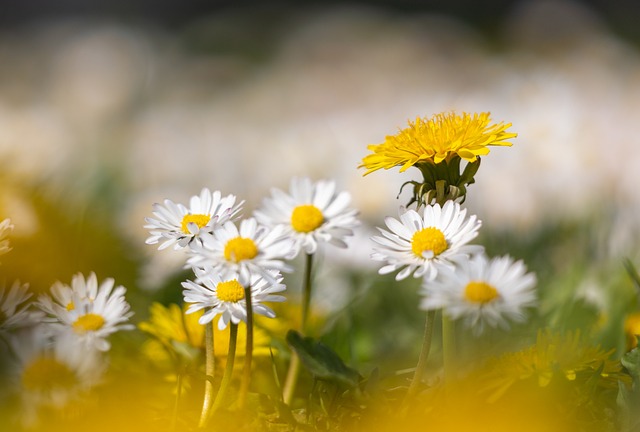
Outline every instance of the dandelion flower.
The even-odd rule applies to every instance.
[[[8,291],[4,285],[0,287],[0,330],[8,330],[32,326],[40,322],[44,316],[42,312],[35,310],[31,310],[31,305],[28,301],[32,294],[28,292],[28,284],[22,284],[16,281]]]
[[[212,234],[204,233],[201,237],[201,243],[194,244],[190,252],[191,256],[186,263],[194,268],[205,269],[213,274],[228,271],[240,273],[244,279],[249,279],[249,274],[260,274],[267,279],[271,278],[270,270],[285,271],[291,270],[282,260],[293,258],[295,251],[293,242],[284,235],[284,226],[278,226],[271,228],[259,224],[255,218],[250,218],[241,221],[239,229],[233,222],[227,222]]]
[[[624,328],[626,343],[626,347],[627,351],[628,351],[638,346],[637,338],[640,336],[640,312],[634,312],[626,316],[624,323]]]
[[[47,320],[54,329],[71,334],[75,337],[75,341],[102,351],[106,351],[111,347],[106,338],[116,331],[132,329],[133,325],[125,324],[131,316],[130,307],[124,297],[126,290],[123,286],[114,287],[114,279],[108,278],[98,285],[96,274],[92,272],[86,280],[82,274],[75,274],[70,287],[57,283],[52,288],[53,298],[45,294],[39,297],[37,305],[49,316]]]
[[[388,169],[401,165],[400,172],[406,171],[409,167],[424,163],[438,164],[443,161],[447,161],[456,155],[469,162],[475,162],[479,156],[489,154],[489,145],[502,146],[511,146],[508,140],[518,135],[505,131],[512,125],[503,123],[495,124],[490,124],[490,113],[472,114],[464,113],[460,116],[454,113],[439,113],[428,119],[417,118],[415,122],[410,122],[407,128],[400,130],[398,134],[385,137],[385,143],[367,146],[373,153],[365,156],[360,167],[367,169],[365,175],[380,169]]]
[[[176,249],[184,248],[194,240],[199,238],[202,233],[206,232],[210,233],[218,226],[235,217],[241,211],[242,202],[236,204],[236,198],[233,194],[222,197],[221,192],[217,191],[211,193],[209,189],[203,188],[199,196],[191,196],[189,208],[181,204],[177,204],[168,199],[164,201],[164,206],[157,203],[153,205],[153,214],[156,218],[144,218],[148,224],[144,226],[151,234],[146,241],[147,245],[161,243],[158,249],[164,249],[172,245]]]
[[[332,181],[319,181],[315,184],[308,178],[295,178],[291,181],[289,194],[277,189],[272,189],[272,198],[265,198],[263,209],[256,211],[255,216],[260,223],[272,227],[278,225],[284,225],[286,235],[294,240],[296,253],[302,248],[307,255],[315,253],[319,243],[330,243],[339,247],[346,248],[345,238],[354,234],[352,229],[359,225],[357,211],[348,208],[351,199],[348,192],[336,193],[336,184]]]
[[[240,274],[228,271],[220,274],[195,269],[199,283],[188,281],[182,283],[185,303],[190,303],[187,314],[204,309],[204,314],[199,318],[199,323],[205,325],[220,313],[221,317],[218,322],[218,327],[221,331],[226,328],[229,322],[236,324],[242,321],[246,323],[247,315],[245,289],[250,287],[251,293],[253,312],[258,315],[266,316],[271,318],[275,317],[274,311],[261,302],[280,302],[286,300],[283,296],[275,294],[286,289],[282,283],[282,275],[273,271],[270,278],[276,282],[272,283],[258,274],[252,274],[247,278]]]
[[[465,324],[477,335],[483,332],[486,326],[508,328],[508,320],[522,322],[526,319],[525,309],[534,305],[536,300],[534,288],[536,281],[535,274],[526,273],[526,268],[522,261],[514,261],[509,255],[489,260],[484,254],[479,254],[459,263],[455,270],[444,268],[433,281],[424,281],[422,291],[424,297],[420,308],[427,310],[443,309],[444,313],[453,319],[463,319]]]
[[[396,280],[404,279],[414,272],[414,277],[423,277],[427,280],[433,280],[441,267],[453,268],[454,263],[484,250],[481,246],[465,244],[477,236],[481,223],[474,215],[466,218],[466,209],[462,209],[458,203],[447,201],[442,207],[438,204],[425,206],[422,217],[417,211],[409,210],[401,214],[399,220],[388,216],[385,222],[390,231],[378,228],[382,236],[376,236],[371,239],[382,247],[374,248],[372,259],[387,263],[379,270],[379,274],[387,274],[402,269],[396,276]]]

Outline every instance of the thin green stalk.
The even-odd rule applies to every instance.
[[[456,380],[456,351],[455,328],[455,323],[450,319],[446,315],[443,310],[442,317],[442,333],[443,355],[444,380],[446,385],[449,381]]]
[[[431,310],[427,312],[422,345],[417,365],[408,391],[405,397],[405,404],[407,404],[413,396],[417,393],[425,373],[432,340],[435,317],[435,311]]]
[[[236,349],[237,335],[238,328],[237,324],[230,323],[230,329],[229,344],[226,364],[220,387],[210,412],[210,416],[214,415],[217,410],[221,407],[226,397],[232,377],[234,365]],[[206,425],[207,418],[202,426]]]
[[[238,407],[243,408],[245,404],[248,391],[250,387],[251,379],[252,356],[253,350],[253,312],[251,286],[245,288],[245,295],[247,315],[246,330],[246,341],[245,358],[243,370],[243,375],[240,388]]]
[[[312,277],[313,254],[306,254],[305,267],[303,279],[303,288],[302,311],[300,327],[303,334],[306,334],[308,319],[312,294]],[[292,351],[290,361],[283,392],[283,399],[286,404],[291,404],[297,383],[301,364],[299,359],[296,353]]]
[[[213,398],[213,386],[212,382],[215,372],[214,332],[213,329],[213,324],[210,320],[205,326],[205,373],[207,378],[205,384],[205,392],[201,414],[199,422],[199,427],[203,427],[209,415]]]
[[[182,370],[180,370],[177,375],[176,390],[176,397],[174,403],[174,408],[172,418],[172,423],[171,430],[177,431],[177,420],[179,409],[181,395],[182,391],[182,387],[183,377]]]

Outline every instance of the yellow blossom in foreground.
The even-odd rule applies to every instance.
[[[464,112],[461,116],[454,113],[439,113],[428,119],[417,118],[415,122],[410,121],[407,128],[400,130],[398,134],[387,136],[384,143],[367,146],[374,153],[368,155],[364,158],[360,167],[367,169],[366,175],[379,169],[388,169],[401,165],[400,173],[404,171],[410,167],[420,163],[430,163],[437,164],[443,161],[447,161],[456,155],[469,162],[475,162],[478,157],[489,153],[488,145],[505,146],[513,145],[508,140],[517,136],[517,134],[506,132],[512,123],[490,124],[490,113],[470,114]]]

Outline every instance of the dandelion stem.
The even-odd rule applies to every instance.
[[[226,364],[220,387],[210,412],[212,416],[221,406],[226,397],[232,377],[234,365],[236,349],[237,335],[238,328],[237,324],[230,323],[230,329],[229,344]],[[205,419],[204,427],[208,419]]]
[[[407,404],[413,396],[417,393],[425,373],[426,372],[427,362],[430,350],[435,318],[435,311],[431,310],[427,312],[423,340],[416,369],[408,391],[405,397],[405,404]]]
[[[305,267],[303,283],[303,288],[302,311],[300,327],[303,334],[306,334],[308,319],[312,294],[312,276],[313,254],[306,254]],[[296,352],[291,351],[291,359],[285,382],[283,393],[283,399],[286,404],[290,405],[293,399],[293,395],[296,387],[301,364]]]
[[[238,404],[239,408],[243,408],[245,404],[251,381],[251,371],[253,347],[253,316],[252,299],[251,286],[245,288],[245,293],[247,317],[246,328],[246,341],[245,358],[243,370],[243,375],[240,388]]]
[[[213,386],[212,381],[214,377],[215,371],[214,335],[213,326],[211,321],[205,325],[205,373],[207,378],[205,384],[205,392],[202,410],[199,422],[199,428],[204,426],[209,415],[213,398]]]

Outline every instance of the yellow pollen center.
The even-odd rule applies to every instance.
[[[230,261],[239,262],[243,260],[251,259],[257,256],[258,252],[258,248],[252,239],[241,237],[235,237],[227,242],[224,251],[225,260]]]
[[[73,329],[78,333],[85,333],[90,331],[94,331],[98,330],[104,326],[105,320],[101,315],[89,313],[79,317],[73,324]]]
[[[69,311],[73,311],[75,309],[75,305],[74,305],[73,301],[70,301],[66,306],[66,310]]]
[[[472,281],[467,284],[464,291],[464,296],[466,300],[470,302],[484,304],[492,301],[498,296],[498,292],[493,286],[488,284],[484,282],[478,282]]]
[[[216,292],[218,299],[222,301],[229,302],[237,302],[241,300],[245,297],[245,289],[236,279],[228,281],[222,282],[217,285]]]
[[[321,211],[316,207],[312,205],[301,205],[294,208],[291,217],[291,222],[293,229],[299,232],[306,233],[313,231],[322,225],[324,221],[324,217]]]
[[[24,388],[28,390],[50,390],[58,388],[70,388],[76,381],[76,377],[72,370],[63,364],[53,358],[45,357],[39,357],[24,368],[21,379]]]
[[[433,252],[435,257],[447,249],[448,245],[444,235],[440,230],[434,227],[427,227],[415,233],[412,238],[411,247],[414,254],[419,257],[423,257],[423,253],[429,250]]]
[[[209,222],[211,218],[209,215],[201,214],[188,214],[183,217],[181,224],[181,228],[182,232],[186,234],[190,234],[190,231],[188,229],[188,224],[193,222],[200,228],[206,226]]]

